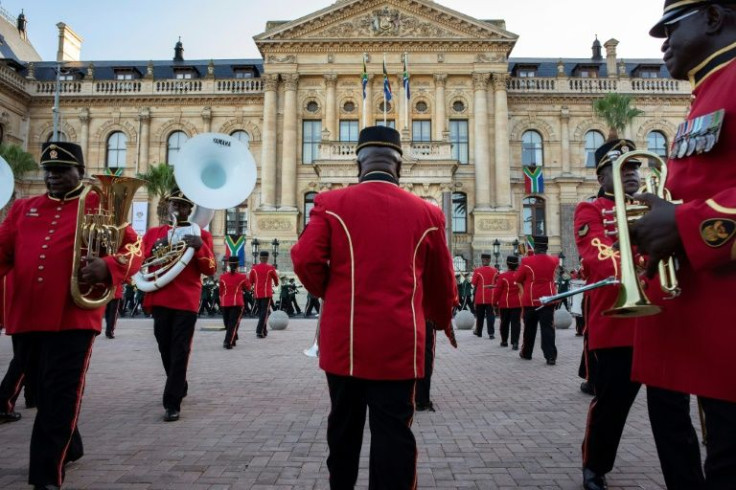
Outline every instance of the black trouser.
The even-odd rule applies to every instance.
[[[329,452],[327,463],[330,475],[330,486],[332,490],[353,489],[358,476],[359,460],[367,408],[371,435],[371,443],[369,465],[369,489],[416,489],[416,441],[411,430],[411,425],[414,412],[414,399],[415,380],[368,380],[326,373],[331,401],[331,410],[328,418],[327,437]]]
[[[26,404],[32,406],[36,404],[36,384],[38,365],[38,353],[34,343],[34,333],[12,334],[13,357],[10,362],[6,373],[0,385],[0,412],[13,412],[21,389],[25,386],[25,396]]]
[[[583,467],[600,474],[609,473],[613,468],[619,444],[629,411],[642,384],[631,381],[631,371],[633,352],[632,347],[619,347],[594,350],[591,354],[597,358],[597,375],[595,379],[595,395],[590,404],[585,435],[582,446]]]
[[[683,393],[647,386],[647,400],[650,422],[666,486],[670,490],[680,489],[685,490],[695,490],[705,488],[698,439],[690,417],[690,396]],[[712,487],[716,488],[729,488],[727,487]]]
[[[187,370],[195,324],[197,319],[197,312],[178,310],[157,306],[153,308],[154,331],[163,365],[167,378],[163,395],[163,408],[180,411],[181,402],[187,391]]]
[[[586,380],[591,386],[595,387],[597,372],[597,358],[591,352],[588,347],[588,333],[586,329],[583,339],[583,350],[581,356],[581,360],[578,373],[579,377]]]
[[[555,344],[554,313],[555,308],[552,304],[538,309],[535,307],[524,307],[524,324],[523,343],[520,355],[531,360],[534,347],[538,323],[540,325],[542,350],[546,360],[556,360],[557,356],[557,350]]]
[[[242,314],[243,308],[242,306],[231,306],[227,307],[223,307],[222,310],[224,324],[226,328],[225,343],[232,346],[236,340],[237,332]]]
[[[33,341],[39,357],[37,395],[37,411],[31,438],[29,472],[29,485],[52,485],[61,486],[64,476],[64,463],[82,458],[83,452],[83,444],[77,426],[86,374],[91,356],[94,339],[97,333],[91,330],[71,330],[53,333],[39,332],[33,334]]]
[[[105,332],[107,336],[114,336],[115,328],[119,312],[120,299],[114,299],[106,304],[105,310],[104,317],[105,315],[106,328]]]
[[[457,307],[457,311],[468,309],[471,313],[475,314],[475,310],[472,299],[472,296],[463,296],[460,301],[461,304]]]
[[[509,339],[509,328],[510,330],[510,340],[512,345],[518,345],[521,328],[521,308],[500,308],[500,330],[502,343],[507,343]]]
[[[492,304],[478,304],[476,307],[476,335],[482,336],[483,332],[483,325],[485,320],[487,323],[488,336],[494,336],[495,332],[495,316]]]
[[[427,406],[431,401],[430,395],[431,385],[431,378],[433,370],[434,355],[436,338],[436,332],[429,322],[426,322],[425,352],[424,373],[424,378],[417,379],[415,399],[417,405],[422,405]]]
[[[271,297],[266,297],[264,298],[256,298],[256,304],[258,311],[258,316],[259,318],[256,331],[257,335],[267,336],[267,321],[270,309]]]
[[[736,403],[708,398],[700,397],[699,401],[704,412],[707,436],[707,454],[705,462],[705,475],[707,488],[717,489],[736,488]]]
[[[318,313],[320,312],[320,304],[318,299],[310,296],[308,299],[307,304],[305,307],[305,316],[310,316],[313,309]]]

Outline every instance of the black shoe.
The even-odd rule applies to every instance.
[[[107,333],[105,334],[108,339],[114,339],[115,337],[113,333],[109,333],[105,332]]]
[[[265,336],[264,335],[259,333],[258,335],[257,333],[257,338],[265,338]]]
[[[163,419],[166,422],[178,421],[180,417],[180,414],[178,410],[172,409],[166,409]]]
[[[526,360],[530,360],[533,358],[530,356],[526,356],[522,354],[524,353],[520,353],[519,356],[522,359]]]
[[[581,383],[580,388],[581,391],[589,395],[593,395],[595,394],[593,388],[593,386],[587,381]]]
[[[489,339],[495,339],[495,335],[494,334],[490,334],[489,337]]]
[[[11,412],[0,412],[0,424],[10,422],[14,422],[19,420],[22,418],[21,414],[14,411],[9,411]]]
[[[583,488],[586,490],[604,490],[608,489],[606,479],[604,474],[599,474],[589,469],[585,468],[583,470]]]
[[[512,344],[512,350],[517,350],[519,349],[518,344]]]
[[[474,329],[473,334],[479,337],[482,337],[482,333],[481,333],[476,330],[475,331]]]
[[[546,361],[547,365],[554,365],[556,364],[556,360],[554,359],[547,359]]]
[[[59,487],[55,485],[49,484],[47,485],[34,485],[34,490],[60,490],[60,487]]]
[[[223,343],[223,348],[228,349],[232,349],[232,345],[226,341],[224,342]]]
[[[503,340],[500,344],[501,347],[508,347],[508,343],[504,341]]]

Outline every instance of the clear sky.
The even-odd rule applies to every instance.
[[[173,46],[181,35],[186,59],[262,58],[251,37],[264,31],[267,20],[293,20],[333,4],[334,0],[8,0],[1,0],[0,6],[16,17],[23,8],[28,21],[29,39],[44,60],[55,60],[58,41],[57,22],[64,22],[83,38],[82,60],[134,60],[169,59],[173,57]],[[441,4],[478,19],[505,19],[508,30],[520,36],[511,57],[589,57],[596,34],[601,42],[614,38],[619,41],[618,58],[661,58],[661,41],[648,37],[648,29],[661,16],[664,0],[436,0]]]

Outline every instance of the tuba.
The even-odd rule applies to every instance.
[[[7,161],[0,156],[0,209],[2,209],[10,200],[13,194],[14,188],[14,176],[11,168]]]
[[[173,217],[174,227],[169,233],[168,245],[154,251],[152,256],[145,260],[139,272],[133,277],[138,288],[145,292],[155,291],[167,285],[181,273],[191,260],[195,252],[193,248],[185,246],[181,239],[186,234],[200,235],[201,228],[207,227],[214,215],[215,209],[227,209],[240,205],[252,192],[255,187],[257,174],[255,160],[246,146],[229,135],[216,133],[203,133],[188,140],[181,149],[174,171],[175,180],[181,191],[197,205],[190,219],[191,225],[184,227],[176,227],[177,217]]]
[[[634,150],[620,156],[613,164],[612,169],[615,205],[614,209],[604,214],[614,214],[621,257],[621,274],[619,294],[617,300],[611,308],[603,312],[603,315],[618,317],[631,317],[653,315],[660,312],[661,308],[652,304],[644,293],[636,270],[628,224],[642,216],[649,210],[648,206],[633,202],[625,193],[620,169],[626,161],[638,157],[646,157],[657,162],[660,167],[651,169],[650,175],[645,178],[645,184],[641,190],[654,194],[663,199],[672,200],[669,192],[665,187],[667,172],[667,163],[655,153],[642,150]],[[660,288],[672,297],[679,295],[680,290],[676,275],[676,264],[673,256],[658,263]]]
[[[76,305],[85,309],[95,309],[103,306],[113,298],[115,293],[115,286],[83,283],[80,278],[81,269],[86,259],[108,255],[116,252],[121,245],[124,235],[124,231],[128,224],[127,219],[136,190],[146,182],[136,178],[106,175],[94,175],[95,181],[84,184],[84,189],[80,195],[77,211],[77,227],[75,235],[73,255],[73,267],[71,277],[71,295]],[[92,190],[100,197],[97,209],[91,213],[87,213],[86,202]]]

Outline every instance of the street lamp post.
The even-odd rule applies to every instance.
[[[559,262],[560,268],[564,270],[565,257],[564,252],[561,252],[559,255]]]
[[[498,239],[495,239],[492,245],[493,247],[493,253],[495,260],[495,267],[497,270],[500,266],[499,263],[500,249],[500,245],[501,245]]]
[[[520,240],[516,239],[512,242],[513,247],[513,251],[514,255],[519,255],[519,241]]]
[[[254,266],[257,262],[257,257],[259,253],[260,245],[260,243],[258,239],[254,237],[252,240],[251,248],[252,248],[253,264]]]
[[[271,242],[273,258],[273,262],[274,268],[278,269],[277,262],[277,258],[279,254],[279,247],[280,241],[279,243],[278,239],[274,238],[275,239]]]

